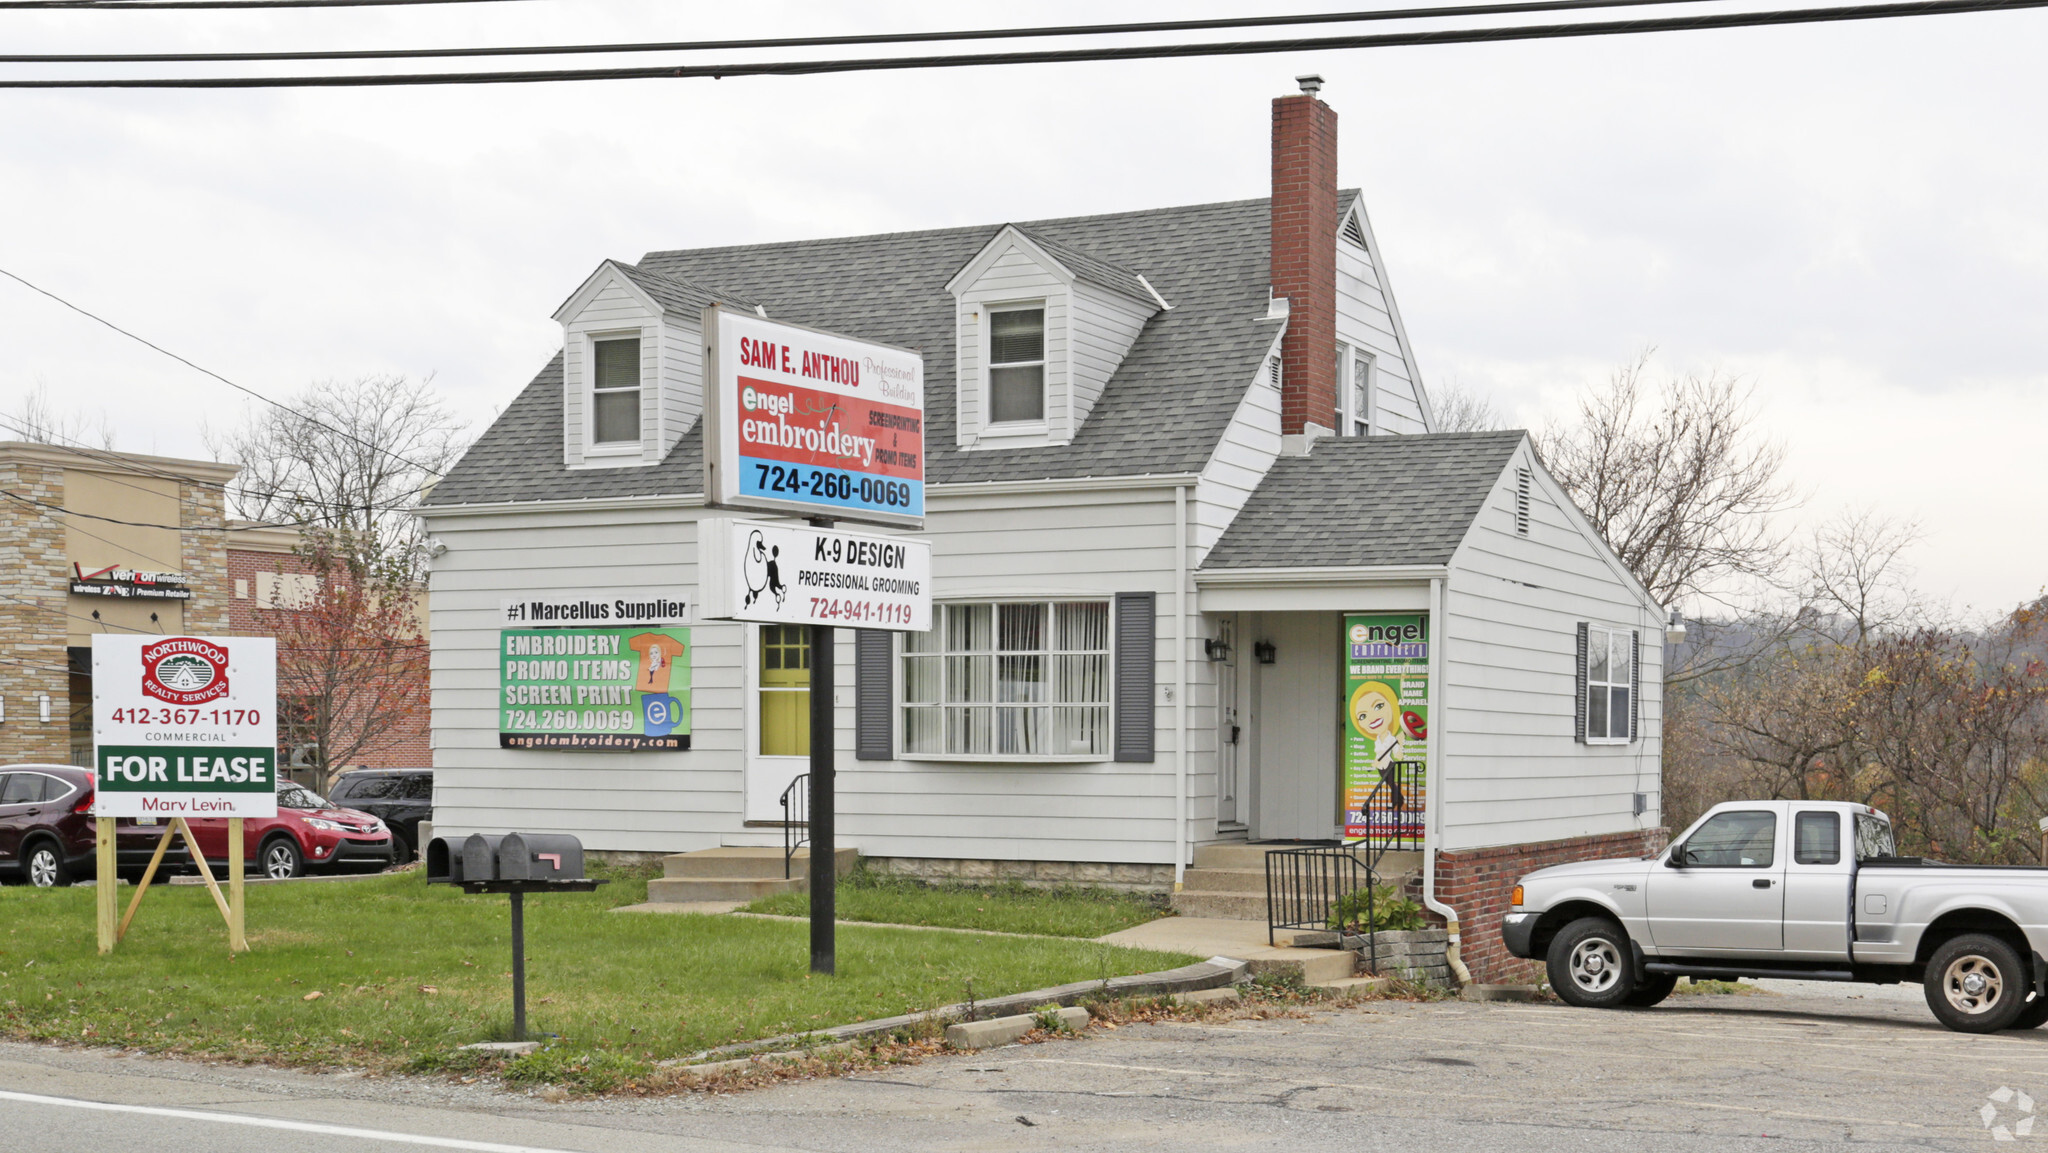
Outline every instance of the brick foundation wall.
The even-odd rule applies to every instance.
[[[1531,984],[1544,979],[1542,962],[1517,959],[1508,953],[1500,935],[1501,919],[1508,910],[1512,886],[1523,876],[1539,868],[1587,860],[1649,855],[1661,850],[1668,841],[1669,829],[1652,829],[1454,852],[1440,852],[1437,861],[1437,897],[1457,910],[1460,916],[1461,958],[1479,984]]]
[[[1086,886],[1156,893],[1171,893],[1175,872],[1173,865],[1090,862],[989,860],[924,858],[871,857],[864,860],[868,869],[883,875],[913,878],[932,883],[980,884],[1015,881],[1031,887]]]

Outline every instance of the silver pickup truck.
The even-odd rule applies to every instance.
[[[2048,868],[1954,865],[1897,856],[1889,817],[1867,805],[1777,800],[1717,805],[1655,857],[1575,863],[1535,871],[1515,885],[1502,936],[1514,956],[1546,960],[1551,988],[1567,1003],[1585,1007],[1648,1007],[1668,997],[1680,977],[1729,980],[1768,977],[1874,983],[1921,982],[1932,1013],[1951,1030],[1983,1033],[2048,1024]]]

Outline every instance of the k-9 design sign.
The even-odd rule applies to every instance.
[[[804,624],[919,632],[931,628],[931,549],[928,540],[740,520],[713,519],[698,522],[704,611],[709,617],[781,624]]]
[[[920,526],[924,512],[924,401],[921,357],[916,352],[781,323],[715,306],[703,310],[708,390],[706,420],[707,491],[716,505],[810,515],[829,515],[893,525]]]
[[[118,635],[93,636],[95,776],[95,815],[118,817],[272,817],[276,811],[276,654],[274,638]]]

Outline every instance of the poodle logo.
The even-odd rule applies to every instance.
[[[2011,1141],[2030,1136],[2035,1120],[2033,1099],[2025,1092],[2002,1086],[1990,1095],[1980,1111],[1982,1122],[1994,1141]],[[2009,1126],[2002,1121],[2003,1109],[2009,1104],[2017,1114],[2017,1120]]]
[[[229,655],[224,648],[198,638],[177,637],[143,648],[141,654],[143,669],[141,688],[146,696],[177,705],[195,705],[225,697],[229,690]]]
[[[767,547],[762,531],[751,530],[743,552],[742,564],[744,578],[748,589],[742,608],[751,608],[764,591],[773,592],[777,609],[782,607],[787,591],[779,572],[779,547]]]

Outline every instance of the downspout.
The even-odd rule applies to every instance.
[[[1175,487],[1175,567],[1174,614],[1175,659],[1174,712],[1176,723],[1175,758],[1176,794],[1174,891],[1181,892],[1189,851],[1188,808],[1188,751],[1189,729],[1187,723],[1187,589],[1189,582],[1187,550],[1187,486],[1178,483]]]
[[[1423,857],[1424,874],[1423,895],[1425,906],[1445,919],[1448,934],[1446,960],[1461,989],[1470,987],[1474,981],[1460,954],[1460,924],[1458,910],[1436,897],[1436,861],[1442,826],[1442,764],[1441,745],[1447,731],[1440,706],[1444,697],[1443,672],[1443,647],[1447,631],[1444,578],[1436,577],[1430,581],[1429,606],[1431,638],[1428,660],[1429,724],[1435,735],[1426,745],[1425,834]]]

